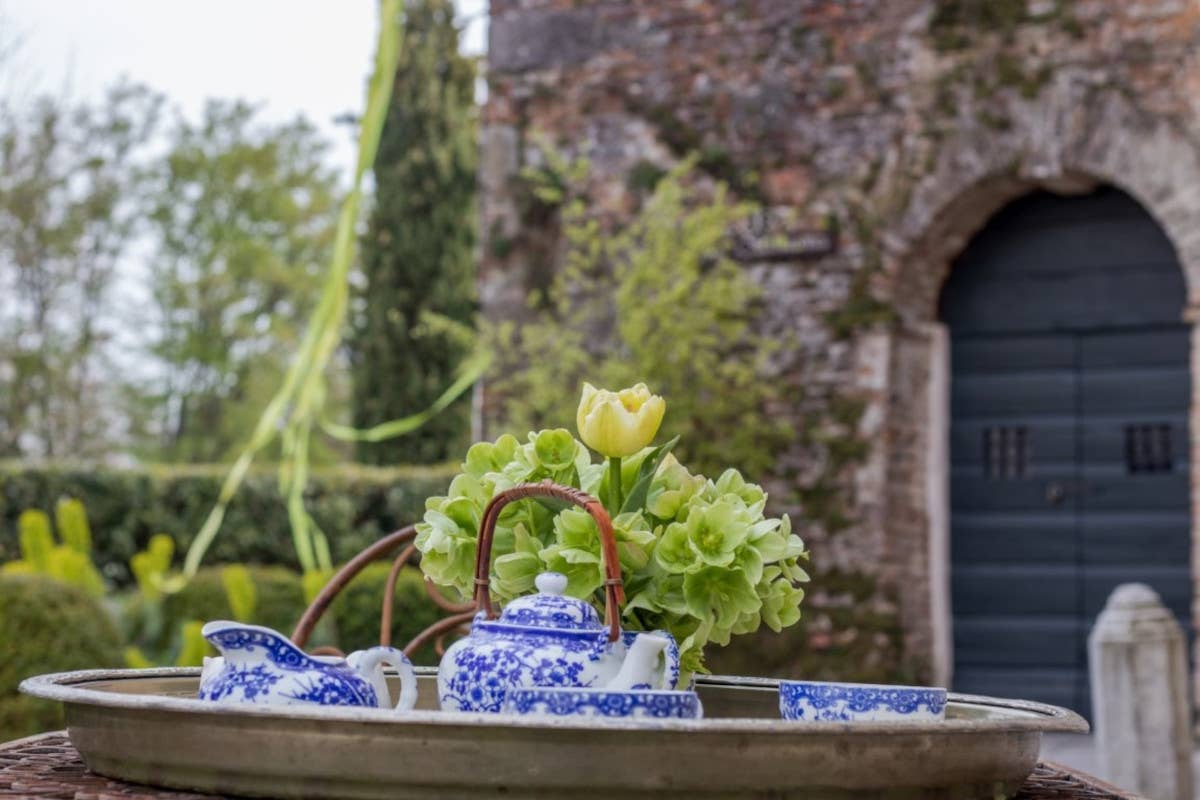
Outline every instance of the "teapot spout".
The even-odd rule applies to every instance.
[[[659,654],[667,647],[668,642],[665,637],[652,633],[642,633],[637,636],[629,648],[619,671],[605,687],[609,690],[628,690],[637,687],[645,687],[654,685],[657,671]]]

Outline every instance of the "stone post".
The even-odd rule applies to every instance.
[[[1115,784],[1155,800],[1192,800],[1193,784],[1191,768],[1192,739],[1190,726],[1185,643],[1181,628],[1153,590],[1142,583],[1123,584],[1112,592],[1089,637],[1089,660],[1094,726],[1099,764],[1104,776]]]

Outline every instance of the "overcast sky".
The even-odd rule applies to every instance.
[[[376,33],[377,0],[128,0],[0,0],[0,34],[4,41],[19,39],[12,82],[3,90],[18,95],[40,91],[81,99],[99,98],[106,87],[123,76],[160,91],[190,115],[196,115],[206,97],[242,98],[263,103],[265,117],[282,121],[303,112],[337,144],[334,156],[345,174],[354,158],[349,131],[332,123],[336,115],[360,111]],[[463,50],[480,54],[485,49],[487,0],[455,0],[467,28]]]

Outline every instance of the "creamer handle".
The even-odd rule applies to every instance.
[[[391,647],[377,646],[351,655],[350,659],[353,667],[365,677],[373,670],[387,664],[396,668],[399,674],[400,688],[399,698],[393,710],[400,712],[411,710],[415,705],[417,698],[417,686],[415,673],[409,659],[399,650]]]
[[[680,651],[677,643],[673,637],[665,631],[654,631],[665,637],[668,643],[663,652],[663,665],[658,688],[662,690],[675,690],[680,676]]]

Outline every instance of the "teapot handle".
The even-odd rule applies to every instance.
[[[625,599],[620,570],[619,556],[610,516],[599,501],[581,490],[561,485],[546,480],[539,483],[521,484],[496,494],[485,509],[480,527],[475,568],[475,586],[474,601],[477,612],[484,612],[489,620],[497,617],[489,593],[490,571],[490,556],[495,528],[500,512],[510,503],[530,497],[544,497],[561,500],[576,505],[589,513],[597,523],[601,545],[603,566],[606,574],[604,585],[606,596],[605,621],[609,628],[608,641],[615,642],[620,638],[619,606]]]
[[[397,669],[400,686],[399,696],[394,711],[408,711],[414,707],[417,699],[417,686],[415,672],[409,659],[400,651],[394,648],[385,646],[378,646],[353,653],[346,659],[352,668],[361,674],[368,675],[383,664],[387,664]]]

